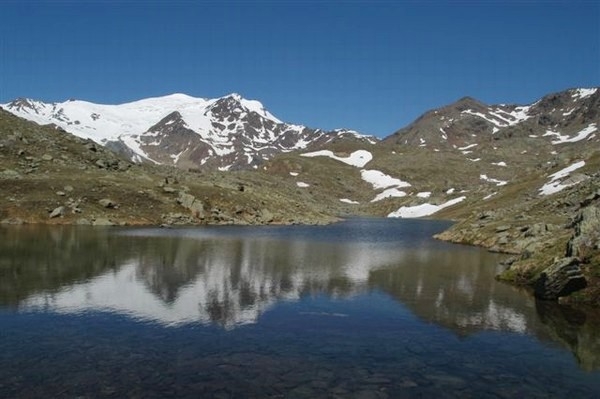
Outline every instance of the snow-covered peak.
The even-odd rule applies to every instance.
[[[324,143],[340,135],[336,132],[329,133],[320,130],[284,123],[268,111],[260,101],[244,99],[238,92],[214,99],[198,98],[181,93],[175,93],[163,96],[148,98],[116,105],[100,104],[79,100],[72,100],[56,103],[48,103],[27,99],[19,99],[2,106],[14,114],[40,124],[54,124],[75,135],[103,144],[118,142],[129,148],[136,155],[131,159],[149,159],[159,163],[176,164],[183,167],[230,168],[254,167],[278,153],[302,149],[314,143]],[[353,132],[353,137],[360,137],[359,133]]]
[[[580,88],[572,90],[572,97],[576,99],[583,99],[588,97],[596,93],[598,89],[596,88]]]

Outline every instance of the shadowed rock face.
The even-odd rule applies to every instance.
[[[571,257],[562,259],[556,262],[552,265],[544,270],[534,284],[535,296],[540,299],[551,300],[555,300],[562,296],[566,296],[587,286],[586,280],[579,265],[579,259]]]

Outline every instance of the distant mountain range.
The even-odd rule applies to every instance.
[[[326,131],[282,122],[265,109],[259,101],[245,99],[236,93],[214,99],[195,98],[184,94],[175,94],[167,96],[147,99],[119,105],[105,105],[76,100],[59,103],[46,103],[35,100],[21,98],[1,106],[11,113],[43,125],[52,124],[82,138],[87,138],[127,155],[130,159],[139,162],[143,160],[185,168],[230,170],[255,168],[278,153],[303,149],[313,145],[323,145],[337,138],[345,138],[374,143],[376,139],[345,129]]]

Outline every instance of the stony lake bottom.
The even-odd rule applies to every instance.
[[[600,397],[600,322],[597,312],[571,309],[535,300],[529,293],[493,280],[503,256],[475,248],[434,241],[431,236],[449,226],[446,222],[385,219],[354,219],[328,226],[213,227],[164,229],[19,226],[0,228],[0,398],[140,397],[296,398],[411,398],[416,397],[497,398]]]

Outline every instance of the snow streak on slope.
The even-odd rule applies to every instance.
[[[359,150],[355,151],[346,157],[339,157],[335,155],[332,151],[326,150],[319,151],[301,154],[301,156],[306,157],[310,157],[325,156],[334,159],[352,166],[359,167],[364,167],[367,163],[371,161],[373,157],[369,151],[363,150]]]
[[[468,109],[461,112],[463,113],[477,116],[491,123],[497,128],[501,128],[516,125],[530,118],[529,113],[531,106],[520,106],[509,112],[498,108],[488,111],[486,114]],[[499,130],[495,130],[494,133],[498,131]]]
[[[451,200],[439,205],[435,205],[427,203],[414,206],[405,206],[401,207],[396,211],[389,214],[388,217],[409,218],[418,218],[431,215],[437,212],[442,209],[456,204],[467,198],[463,196]]]
[[[556,193],[562,190],[567,187],[571,186],[578,183],[580,181],[576,181],[568,182],[561,180],[570,175],[570,173],[584,166],[586,161],[579,161],[549,176],[550,180],[549,182],[540,188],[540,195],[548,195]]]
[[[557,145],[557,144],[570,143],[577,142],[585,139],[593,133],[598,130],[596,123],[592,123],[583,129],[572,137],[570,137],[567,135],[561,135],[560,133],[551,131],[548,130],[543,136],[555,136],[558,138],[552,141],[552,144]]]

